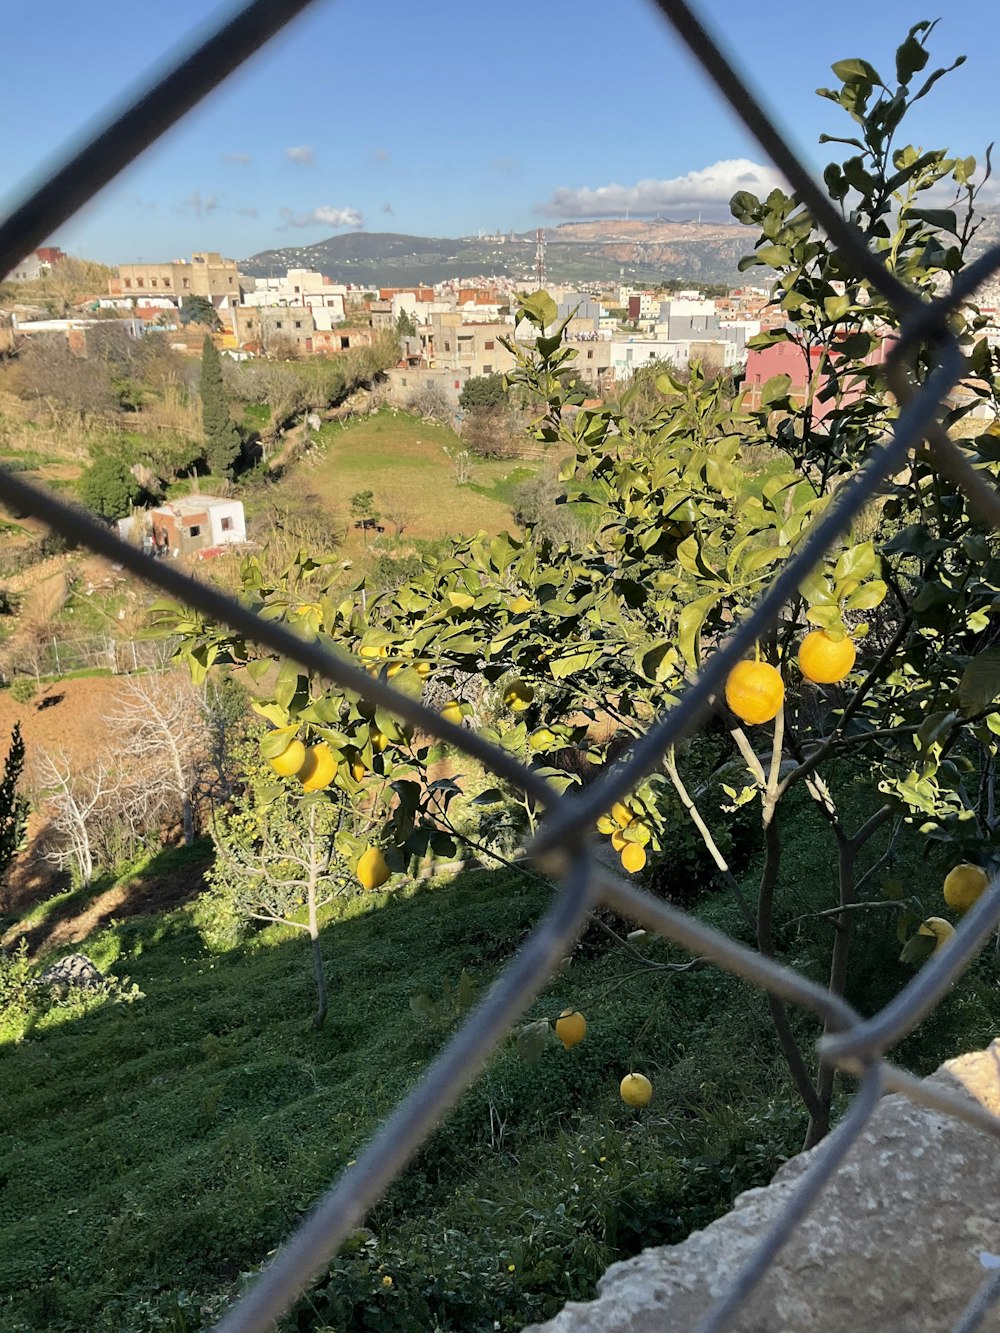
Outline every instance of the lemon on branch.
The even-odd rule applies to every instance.
[[[746,660],[737,664],[727,678],[725,688],[726,702],[733,713],[744,722],[754,725],[772,720],[781,709],[784,696],[784,688],[781,676],[776,668],[764,662]]]
[[[944,901],[953,911],[964,912],[970,909],[986,889],[988,882],[987,873],[978,865],[963,863],[953,868],[945,878],[943,886]]]
[[[390,877],[390,869],[380,848],[368,847],[359,859],[356,869],[357,876],[364,889],[373,890],[382,886]]]
[[[509,683],[504,690],[503,699],[504,705],[512,711],[517,712],[526,710],[534,700],[534,690],[532,686],[523,680],[518,679]]]
[[[834,684],[844,679],[853,668],[856,657],[856,649],[852,640],[846,636],[839,640],[834,639],[820,628],[807,634],[799,646],[798,660],[803,676],[816,684]]]
[[[584,1039],[587,1029],[586,1020],[581,1012],[565,1009],[559,1016],[555,1023],[556,1034],[566,1050],[570,1050]]]
[[[299,773],[306,758],[306,747],[300,739],[294,738],[281,753],[269,760],[270,766],[277,775],[284,777],[292,777]]]
[[[336,775],[339,765],[339,759],[324,741],[306,750],[304,761],[297,774],[305,791],[312,792],[321,790],[330,785]]]

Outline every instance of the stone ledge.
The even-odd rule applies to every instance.
[[[834,1178],[731,1327],[734,1333],[941,1333],[952,1327],[987,1275],[980,1253],[1000,1254],[1000,1143],[970,1126],[894,1095],[885,1097]],[[607,1270],[593,1302],[568,1304],[557,1317],[524,1333],[688,1333],[730,1284],[783,1207],[807,1167],[826,1144],[786,1162],[768,1186],[739,1195],[731,1212],[678,1245],[650,1249]],[[975,1099],[1000,1115],[1000,1040],[985,1049],[945,1063],[931,1080]],[[1000,1333],[1000,1309],[992,1310],[978,1327],[984,1333]]]

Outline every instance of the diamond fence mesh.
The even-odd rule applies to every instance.
[[[678,703],[656,721],[620,765],[577,795],[557,796],[544,780],[514,757],[276,623],[259,618],[236,600],[119,540],[105,527],[12,473],[0,468],[0,495],[72,541],[116,562],[177,600],[463,751],[537,801],[547,813],[527,853],[559,884],[550,908],[512,962],[355,1162],[327,1193],[218,1326],[221,1333],[263,1333],[281,1319],[480,1071],[493,1050],[543,987],[599,903],[791,1004],[802,1006],[823,1020],[830,1034],[820,1042],[819,1057],[860,1080],[850,1111],[737,1281],[704,1319],[698,1333],[723,1333],[865,1127],[882,1092],[889,1089],[1000,1138],[1000,1120],[977,1103],[915,1078],[890,1064],[885,1055],[934,1007],[1000,925],[1000,875],[963,920],[950,947],[932,957],[897,997],[867,1020],[841,998],[627,882],[595,858],[589,832],[596,819],[658,765],[671,744],[696,728],[729,672],[771,625],[817,559],[838,539],[912,452],[926,440],[936,467],[963,491],[979,518],[1000,529],[1000,498],[953,445],[939,421],[943,404],[966,364],[947,318],[1000,264],[999,246],[962,271],[948,292],[928,302],[909,290],[883,264],[819,188],[689,7],[680,0],[653,0],[854,270],[891,301],[902,321],[887,373],[901,409],[893,431],[871,454],[758,602],[754,611],[710,658]],[[0,224],[0,273],[8,271],[313,0],[254,0],[166,71],[42,181]],[[954,1328],[975,1329],[1000,1295],[996,1274],[988,1276]],[[932,341],[937,366],[920,387],[911,382],[906,369],[918,344]]]

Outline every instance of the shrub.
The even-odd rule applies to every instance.
[[[414,413],[425,419],[439,422],[443,424],[451,424],[454,416],[453,410],[441,386],[433,382],[426,382],[417,389],[407,402],[407,410]]]
[[[124,460],[107,455],[96,459],[82,475],[79,485],[81,499],[87,507],[108,520],[118,519],[127,515],[139,497],[142,489]]]
[[[12,681],[10,687],[10,695],[17,703],[26,704],[32,700],[37,690],[37,682],[28,676],[19,676]]]

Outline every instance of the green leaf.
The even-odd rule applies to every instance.
[[[531,1023],[522,1028],[518,1035],[516,1042],[516,1048],[519,1056],[527,1065],[534,1065],[538,1063],[543,1053],[549,1034],[549,1024],[547,1019],[541,1019]]]
[[[897,81],[903,85],[908,85],[913,75],[925,68],[928,58],[928,52],[915,35],[916,30],[923,25],[916,25],[910,32],[902,44],[896,50],[896,69]]]
[[[251,699],[251,708],[259,715],[277,727],[287,726],[289,720],[287,710],[276,703],[262,703],[255,699]]]
[[[856,58],[838,61],[832,64],[831,68],[833,73],[844,83],[850,83],[861,82],[875,84],[883,84],[877,71],[865,60]]]
[[[846,599],[844,605],[846,610],[870,610],[880,605],[884,599],[887,591],[887,585],[881,580],[876,579],[869,582],[858,589]]]
[[[699,636],[707,615],[721,598],[721,592],[716,591],[706,595],[687,605],[683,608],[678,619],[678,644],[685,661],[692,667],[697,667],[700,660]]]
[[[861,543],[844,551],[837,560],[834,572],[834,579],[838,582],[849,579],[864,579],[874,572],[876,565],[876,556],[873,543],[869,541]]]
[[[988,707],[1000,694],[1000,647],[989,647],[969,662],[965,668],[959,685],[958,694],[960,708],[965,716],[972,716]]]
[[[851,299],[846,295],[835,295],[824,298],[824,310],[828,320],[835,321],[847,315],[851,308]]]
[[[266,760],[274,759],[283,753],[295,737],[297,730],[297,726],[293,724],[277,728],[267,733],[261,738],[260,745],[261,756]]]
[[[926,960],[933,952],[937,943],[936,938],[932,935],[915,934],[906,944],[899,957],[900,962],[906,964],[919,964]]]
[[[288,708],[298,689],[299,681],[299,667],[295,662],[285,661],[279,670],[274,689],[274,697],[277,704],[284,709]]]
[[[506,798],[504,793],[500,788],[494,787],[485,790],[472,799],[468,804],[480,806],[497,804],[503,802]]]
[[[762,408],[766,408],[787,398],[791,383],[791,378],[786,373],[770,377],[761,388],[760,403]]]
[[[270,658],[258,658],[248,663],[246,669],[248,674],[255,683],[259,683],[274,664]]]
[[[910,208],[906,216],[922,221],[936,230],[957,235],[958,229],[957,214],[952,210]]]

